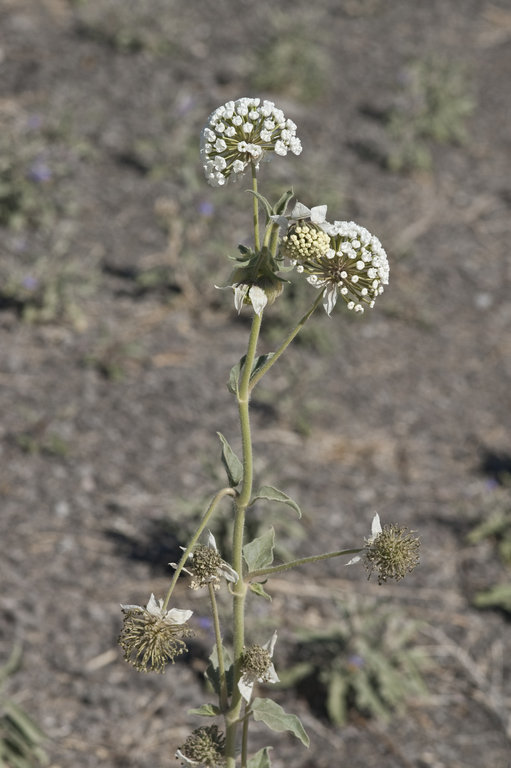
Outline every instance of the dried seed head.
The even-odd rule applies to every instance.
[[[258,645],[254,645],[244,649],[241,659],[241,667],[243,674],[250,678],[254,678],[264,683],[272,666],[272,657],[269,650]]]
[[[384,525],[381,532],[367,540],[364,556],[365,565],[370,577],[375,569],[378,574],[378,583],[381,584],[392,578],[398,581],[403,578],[407,572],[412,572],[419,562],[419,556],[420,542],[417,536],[406,528],[395,524]]]
[[[146,608],[134,605],[127,605],[121,606],[124,613],[123,626],[118,641],[124,653],[125,660],[140,671],[154,671],[162,673],[169,662],[174,663],[176,657],[186,650],[186,645],[182,638],[191,637],[194,633],[186,624],[193,612],[179,609],[163,610],[161,599],[158,605],[152,594]]]
[[[183,765],[199,765],[205,768],[222,768],[225,764],[224,752],[225,744],[225,737],[215,724],[214,726],[201,727],[194,730],[186,740],[183,746],[176,752],[176,757],[182,761]]]

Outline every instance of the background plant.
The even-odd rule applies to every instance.
[[[470,81],[465,70],[456,63],[441,57],[426,57],[411,63],[403,72],[401,90],[395,106],[388,112],[386,128],[393,145],[388,156],[389,169],[396,171],[430,169],[432,161],[431,143],[463,143],[467,138],[467,122],[474,110],[475,104],[471,91]]]
[[[21,650],[18,646],[13,651],[8,661],[0,670],[0,768],[33,768],[49,764],[42,746],[45,736],[41,730],[36,724],[26,713],[5,691],[9,677],[15,674],[21,660]]]

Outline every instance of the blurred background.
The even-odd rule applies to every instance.
[[[257,723],[250,749],[275,744],[273,767],[509,768],[511,728],[511,638],[510,237],[511,8],[507,0],[334,0],[265,2],[252,0],[1,0],[0,22],[0,765],[67,768],[171,766],[175,750],[201,722],[186,713],[209,699],[202,677],[213,640],[204,597],[179,583],[176,602],[194,609],[195,639],[188,655],[162,676],[140,674],[124,663],[116,644],[121,622],[119,603],[145,604],[151,592],[164,595],[173,562],[210,496],[224,483],[217,430],[239,450],[236,410],[226,382],[246,343],[250,312],[235,313],[231,293],[213,286],[227,282],[237,243],[250,243],[251,210],[244,180],[220,190],[206,186],[198,154],[200,131],[213,108],[244,95],[272,99],[297,125],[304,152],[261,166],[261,191],[273,200],[290,187],[307,206],[328,204],[328,219],[354,220],[381,238],[391,265],[390,284],[372,311],[355,317],[338,305],[331,319],[320,313],[256,392],[252,405],[257,479],[285,490],[302,506],[302,521],[284,506],[260,505],[248,521],[251,535],[276,527],[279,559],[357,545],[369,532],[373,513],[421,534],[422,565],[402,583],[379,586],[359,568],[333,561],[284,575],[267,585],[272,603],[253,596],[249,606],[250,642],[264,643],[278,627],[276,665],[283,684],[273,692],[281,705],[300,716],[312,740],[309,751],[290,735],[269,733]],[[260,352],[270,352],[311,302],[314,288],[294,281],[267,314]],[[222,551],[230,551],[227,509],[213,527]]]

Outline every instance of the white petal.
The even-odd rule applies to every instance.
[[[239,579],[238,573],[228,564],[222,561],[222,565],[219,568],[224,578],[228,581],[233,583],[237,583]]]
[[[252,286],[249,291],[249,297],[252,304],[254,310],[257,315],[261,315],[262,312],[268,301],[266,294],[264,290],[257,286]]]
[[[361,561],[361,557],[357,555],[354,557],[347,563],[345,565],[349,566]]]
[[[238,682],[238,688],[243,698],[249,703],[251,699],[254,686],[254,681],[248,682],[243,675]]]
[[[311,214],[311,210],[307,207],[301,203],[297,202],[292,210],[290,218],[295,219],[308,218]]]
[[[337,289],[336,285],[332,284],[328,284],[325,289],[323,295],[324,300],[323,303],[324,308],[328,315],[330,315],[336,303],[337,299]]]
[[[173,608],[166,613],[166,619],[175,624],[183,624],[187,622],[193,614],[193,611],[181,609]]]
[[[161,615],[162,611],[163,601],[161,598],[159,601],[159,605],[156,601],[154,594],[151,594],[150,598],[146,606],[146,610],[150,613],[154,615]]]
[[[234,302],[236,310],[240,313],[244,303],[245,298],[250,287],[246,284],[239,284],[234,287]]]
[[[215,538],[211,531],[208,531],[208,539],[207,546],[215,550],[215,551],[219,551],[217,549]]]
[[[263,644],[263,648],[269,651],[270,657],[273,657],[274,648],[277,640],[277,631],[274,631],[273,635],[272,636],[268,642],[264,645]]]
[[[373,539],[377,536],[382,533],[382,529],[380,521],[379,513],[375,513],[375,514],[372,521],[371,534],[371,538],[374,538]]]
[[[142,606],[127,604],[121,604],[121,610],[125,613],[127,613],[133,611],[142,611],[144,610]]]
[[[176,752],[176,758],[187,764],[192,766],[199,765],[199,763],[187,757],[178,749]]]
[[[273,662],[268,669],[264,679],[264,682],[269,683],[276,684],[274,683],[280,682],[280,680],[277,674],[274,666]]]
[[[327,209],[327,205],[322,205],[320,206],[316,206],[312,208],[310,214],[311,222],[318,224],[325,222]]]

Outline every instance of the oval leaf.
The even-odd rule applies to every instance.
[[[215,705],[211,704],[206,704],[197,708],[188,710],[188,714],[201,716],[212,717],[220,715],[221,711],[219,707]]]
[[[265,747],[259,751],[252,757],[248,759],[247,764],[247,768],[271,768],[271,764],[269,755],[269,751],[273,748],[271,747]]]
[[[255,720],[264,722],[270,729],[280,732],[286,730],[292,732],[307,748],[310,743],[309,738],[297,716],[285,713],[282,707],[275,702],[269,699],[256,698],[251,705],[251,709]]]
[[[249,588],[251,592],[266,599],[267,600],[272,601],[272,598],[265,590],[262,583],[259,582],[249,583]]]
[[[243,555],[250,572],[268,567],[273,561],[273,554],[275,534],[273,526],[263,535],[246,544],[243,548]]]
[[[238,390],[240,374],[245,360],[245,356],[243,356],[231,369],[227,386],[230,392],[236,395],[238,394]]]
[[[233,451],[225,437],[219,432],[217,433],[222,443],[222,461],[226,470],[230,486],[235,487],[240,483],[243,476],[243,466],[240,460]]]
[[[257,499],[264,499],[274,501],[288,505],[296,512],[301,519],[302,513],[300,508],[296,502],[283,492],[271,486],[262,486],[257,492],[255,496],[251,500],[250,504],[254,503]]]

